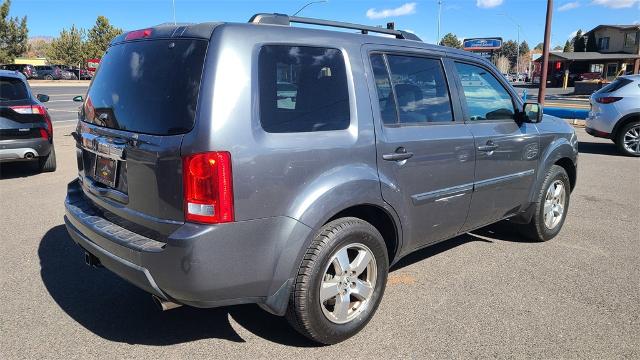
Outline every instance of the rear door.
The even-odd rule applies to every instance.
[[[520,106],[514,92],[508,90],[508,86],[497,73],[482,64],[460,61],[455,61],[453,67],[456,71],[459,81],[458,86],[467,124],[474,137],[476,164],[474,182],[474,190],[468,220],[463,229],[469,230],[504,218],[521,210],[521,206],[527,203],[529,194],[537,167],[539,155],[539,142],[538,131],[535,124],[518,122],[515,118]]]
[[[400,215],[405,242],[404,248],[408,251],[456,234],[462,226],[466,217],[471,197],[474,168],[474,146],[473,137],[462,120],[462,113],[447,82],[448,77],[439,54],[400,51],[392,48],[370,48],[366,50],[367,61],[372,65],[369,86],[375,115],[378,168],[382,183],[382,196]]]
[[[84,192],[97,205],[116,217],[168,234],[184,219],[182,199],[182,165],[180,150],[183,136],[193,128],[196,120],[196,109],[204,60],[208,42],[204,40],[188,39],[155,39],[120,43],[109,48],[102,59],[99,69],[88,91],[81,113],[81,120],[77,137],[79,150],[78,159]]]

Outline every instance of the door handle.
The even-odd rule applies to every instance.
[[[492,141],[490,140],[484,145],[478,146],[477,150],[484,152],[491,152],[497,149],[499,146]]]
[[[404,147],[400,147],[396,149],[394,153],[388,154],[383,154],[383,159],[389,161],[401,161],[406,160],[410,158],[414,155],[413,152],[407,152],[405,148]]]

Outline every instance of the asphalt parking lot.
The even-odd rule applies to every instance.
[[[35,92],[54,94],[48,108],[71,111],[52,111],[59,169],[55,173],[37,174],[21,165],[5,165],[0,168],[0,290],[0,359],[37,358],[289,358],[426,358],[485,358],[640,358],[640,159],[619,156],[611,142],[590,137],[578,128],[580,143],[579,177],[564,228],[558,237],[548,243],[528,243],[502,226],[495,226],[464,235],[413,254],[392,269],[384,298],[375,317],[359,335],[338,345],[317,348],[288,327],[285,320],[268,314],[253,305],[211,309],[181,308],[162,313],[153,306],[150,296],[105,270],[86,267],[80,249],[69,239],[63,224],[65,186],[76,174],[75,150],[70,133],[74,128],[75,104],[66,100],[85,92],[83,88],[34,88]]]

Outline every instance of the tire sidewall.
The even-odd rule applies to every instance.
[[[319,261],[314,264],[314,268],[310,276],[309,296],[307,296],[305,306],[308,310],[309,319],[314,326],[314,331],[320,339],[324,339],[324,343],[334,343],[345,340],[358,332],[369,322],[376,310],[384,293],[386,285],[388,270],[388,258],[385,245],[379,232],[367,223],[359,222],[352,226],[348,226],[341,230],[334,236],[329,244],[322,249],[318,257]],[[374,255],[376,262],[377,279],[373,294],[366,308],[356,318],[345,324],[336,324],[327,319],[322,310],[319,298],[320,288],[324,273],[332,256],[340,249],[350,244],[360,243],[368,247]]]
[[[539,195],[537,212],[538,219],[537,223],[538,231],[541,236],[541,240],[545,241],[554,238],[561,230],[564,224],[569,209],[571,188],[568,176],[565,170],[559,166],[555,165],[551,168],[549,176],[546,179]],[[552,183],[557,180],[562,181],[565,188],[564,210],[561,221],[552,229],[548,229],[544,221],[544,206],[546,194]]]

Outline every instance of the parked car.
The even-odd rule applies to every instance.
[[[35,67],[33,65],[25,64],[3,64],[5,65],[0,65],[0,69],[15,71],[19,71],[21,73],[28,79],[35,78],[37,75]]]
[[[55,150],[53,144],[53,129],[49,113],[42,103],[48,101],[48,96],[41,94],[33,95],[25,77],[14,71],[0,70],[0,163],[22,161],[37,162],[41,171],[48,172],[55,171],[56,167]]]
[[[593,80],[602,80],[602,74],[599,72],[585,72],[587,73],[582,73],[578,75],[578,80],[582,81]]]
[[[48,65],[38,65],[35,66],[37,73],[37,78],[47,80],[57,80],[62,79],[62,72],[59,67]]]
[[[124,33],[113,40],[86,95],[75,135],[79,177],[68,185],[65,222],[71,238],[84,250],[87,265],[102,265],[153,295],[163,310],[183,305],[210,307],[257,302],[266,311],[285,316],[296,329],[314,341],[327,344],[339,342],[359,332],[373,316],[384,293],[389,267],[411,252],[506,218],[528,238],[542,242],[554,238],[562,227],[576,181],[577,139],[573,128],[561,119],[543,115],[537,103],[524,103],[492,63],[468,52],[427,44],[409,32],[358,25],[362,32],[387,34],[396,38],[288,26],[299,18],[276,14],[257,14],[247,24],[215,23],[156,27]],[[312,24],[338,28],[357,25],[306,18]]]
[[[619,77],[609,84],[592,94],[590,98],[591,109],[586,120],[586,132],[593,136],[611,139],[623,154],[636,157],[640,156],[640,75],[628,75]]]
[[[74,79],[87,80],[91,80],[92,76],[86,69],[82,69],[75,67],[67,67],[63,69],[69,72],[70,72],[74,75]]]

